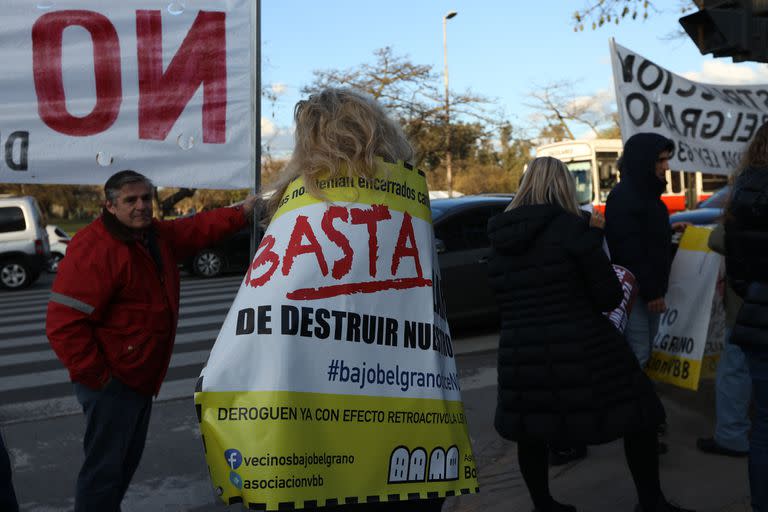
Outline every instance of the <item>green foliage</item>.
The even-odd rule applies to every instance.
[[[35,197],[44,213],[49,217],[80,218],[93,218],[100,212],[103,198],[102,188],[97,186],[73,185],[44,185],[22,184],[0,184],[0,194],[27,195]]]
[[[250,189],[219,190],[205,189],[197,189],[195,193],[192,197],[183,199],[176,204],[176,208],[177,214],[182,215],[187,213],[191,210],[198,212],[204,211],[220,207],[228,206],[244,199],[250,193]],[[169,193],[175,189],[167,189]]]
[[[47,224],[56,226],[63,230],[71,237],[79,230],[88,225],[94,218],[72,219],[51,217],[47,219]]]

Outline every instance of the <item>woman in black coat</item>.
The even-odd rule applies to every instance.
[[[726,207],[725,225],[726,229],[726,265],[727,275],[733,288],[745,300],[738,314],[731,338],[732,343],[741,346],[746,356],[753,385],[753,398],[754,410],[749,451],[749,474],[753,511],[768,512],[768,124],[763,124],[758,131],[744,154],[742,165],[735,178],[732,194]]]
[[[573,180],[566,166],[556,158],[544,157],[533,160],[525,174],[514,200],[506,211],[488,221],[493,252],[489,264],[489,277],[501,309],[501,332],[498,356],[498,397],[495,425],[501,437],[518,442],[519,465],[537,512],[576,511],[574,507],[557,503],[549,493],[547,463],[548,445],[602,444],[623,437],[626,456],[638,492],[641,511],[683,511],[667,502],[660,489],[656,427],[666,419],[664,409],[628,345],[603,313],[616,307],[622,299],[622,288],[602,247],[604,219],[597,211],[588,221],[578,207]]]

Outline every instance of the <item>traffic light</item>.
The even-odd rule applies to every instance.
[[[699,49],[702,54],[712,53],[716,57],[732,57],[734,62],[751,61],[768,62],[768,0],[701,0],[696,3],[700,6],[700,10],[692,14],[680,18],[680,23]]]

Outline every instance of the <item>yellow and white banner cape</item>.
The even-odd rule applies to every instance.
[[[477,491],[476,468],[467,431],[450,333],[446,320],[434,247],[428,192],[423,174],[406,164],[381,162],[374,180],[345,177],[320,182],[325,201],[309,195],[299,178],[286,191],[239,290],[198,383],[195,399],[208,466],[216,492],[226,504],[241,502],[250,509],[269,510],[450,496]]]

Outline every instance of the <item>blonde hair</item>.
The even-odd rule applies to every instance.
[[[758,129],[753,138],[743,153],[739,167],[738,167],[733,174],[734,178],[743,173],[746,168],[764,168],[768,167],[768,123],[763,123]]]
[[[325,197],[318,185],[320,178],[337,178],[343,176],[373,178],[376,172],[376,156],[389,161],[409,161],[413,155],[413,150],[400,127],[388,117],[382,107],[373,99],[351,89],[328,88],[297,103],[294,111],[295,129],[295,146],[290,160],[281,171],[268,205],[268,212],[270,216],[275,212],[282,197],[291,181],[299,177],[303,178],[307,192],[316,197]]]
[[[523,176],[520,186],[507,210],[526,205],[534,205],[549,204],[556,205],[573,214],[580,215],[580,211],[576,196],[574,180],[566,165],[558,159],[551,157],[540,157],[534,159],[528,166]]]
[[[768,123],[764,123],[758,129],[753,138],[743,153],[739,166],[731,174],[728,179],[728,183],[731,187],[729,191],[724,210],[724,214],[722,218],[728,220],[734,220],[731,211],[734,187],[737,180],[744,172],[747,168],[756,169],[764,169],[768,167]]]

